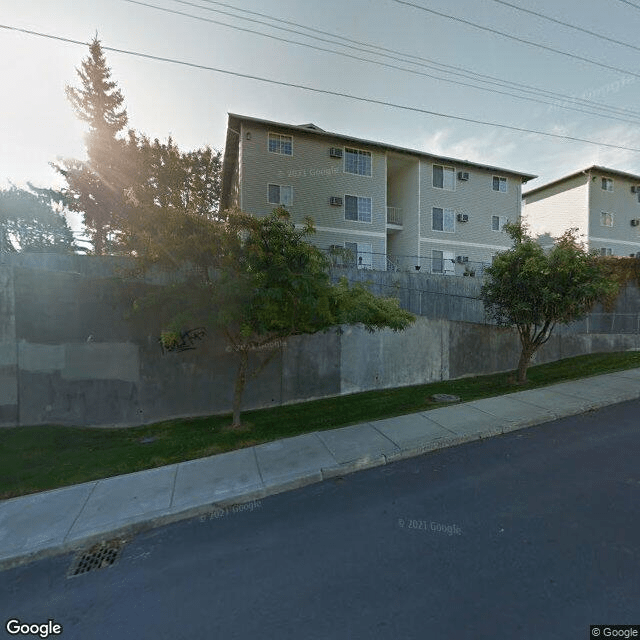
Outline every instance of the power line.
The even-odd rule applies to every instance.
[[[505,88],[514,89],[522,93],[547,96],[554,100],[560,99],[585,106],[591,110],[580,109],[572,106],[518,95],[511,93],[441,77],[407,68],[361,57],[338,51],[282,38],[269,34],[210,19],[184,12],[161,7],[137,0],[123,0],[130,3],[207,22],[250,33],[276,40],[338,55],[450,83],[498,94],[596,116],[611,118],[632,124],[636,122],[623,118],[613,117],[611,113],[627,116],[636,119],[640,118],[640,112],[601,104],[517,83],[506,81],[490,76],[473,72],[460,67],[445,64],[346,38],[346,40],[369,48],[396,53],[403,58],[322,38],[291,29],[270,24],[262,21],[199,5],[185,0],[173,0],[176,2],[243,20],[325,42],[423,67],[431,68],[439,72]],[[240,9],[230,4],[209,0],[202,1],[231,8],[237,11],[261,16],[273,21],[290,24],[335,38],[343,38],[340,36],[257,12]],[[407,57],[423,60],[426,64],[403,59]],[[455,70],[438,69],[435,65]],[[608,113],[598,113],[592,110],[597,109]]]
[[[640,47],[608,37],[608,36],[564,22],[541,13],[515,5],[504,0],[492,0],[495,2],[543,19],[572,29],[618,45],[630,48],[635,50],[640,51]]]
[[[544,100],[522,96],[461,81],[449,79],[396,65],[365,58],[351,54],[309,44],[285,39],[277,36],[211,19],[172,9],[162,7],[138,0],[123,0],[126,2],[172,14],[179,15],[249,33],[261,36],[281,42],[303,46],[314,50],[321,51],[402,71],[425,77],[480,90],[556,107],[607,118],[631,124],[638,124],[638,122],[608,114],[604,114],[555,103]],[[252,22],[258,22],[263,25],[309,37],[313,37],[294,30],[272,25],[250,18],[246,18],[217,10],[200,7],[184,0],[174,0],[178,2],[220,13]],[[328,40],[316,38],[334,44],[340,44]],[[640,119],[640,113],[630,117]],[[360,48],[361,51],[370,52]]]
[[[412,54],[371,44],[297,23],[258,12],[240,8],[230,4],[216,0],[201,0],[201,2],[227,7],[239,12],[262,17],[273,21],[298,27],[313,32],[339,39],[339,42],[329,41],[347,47],[343,41],[354,43],[375,50],[370,51],[353,47],[348,47],[416,65],[434,69],[441,72],[445,69],[452,69],[458,73],[452,73],[452,75],[490,80],[489,84],[505,87],[514,88],[525,93],[542,94],[551,97],[581,103],[586,106],[636,116],[640,115],[638,111],[611,106],[517,82],[509,81],[493,76],[472,71],[465,68],[447,64]],[[189,5],[210,11],[218,12],[238,18],[246,20],[246,18],[204,7],[185,0],[173,0],[176,2]],[[307,37],[315,37],[308,34],[296,32]],[[387,55],[387,53],[394,54],[403,58]],[[280,30],[276,25],[266,25]],[[315,39],[326,41],[320,37]],[[420,61],[415,62],[406,58]]]
[[[619,0],[619,1],[624,3],[635,8],[640,9],[640,5],[638,5],[628,0]]]
[[[299,89],[319,94],[332,96],[428,115],[441,118],[476,124],[570,141],[640,153],[640,148],[629,147],[598,141],[509,125],[448,114],[372,98],[367,98],[347,93],[318,88],[305,85],[266,78],[171,58],[111,47],[102,45],[103,50],[160,62],[173,64],[261,82],[273,85]],[[0,24],[0,28],[86,47],[89,43],[60,36],[35,31],[4,24]]]
[[[453,16],[404,0],[392,0],[399,4],[411,7],[451,20],[519,42],[525,44],[555,53],[591,64],[599,67],[640,78],[640,74],[626,70],[575,54],[557,49],[550,46],[534,42],[488,27],[477,24],[459,17]]]

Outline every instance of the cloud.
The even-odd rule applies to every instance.
[[[519,147],[517,139],[513,133],[496,130],[487,130],[483,133],[466,136],[453,129],[447,128],[436,131],[432,134],[422,139],[420,149],[426,152],[482,164],[492,164],[506,168],[518,169],[514,164],[514,157],[517,153]],[[517,162],[517,166],[522,165],[522,158]]]

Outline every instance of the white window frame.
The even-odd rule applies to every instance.
[[[280,155],[293,156],[293,136],[291,135],[284,134],[272,132],[268,132],[268,152],[273,153]],[[290,154],[283,150],[285,147],[285,139],[288,139],[289,144]],[[276,144],[276,148],[272,150],[271,146],[272,138]]]
[[[352,175],[358,175],[368,177],[372,177],[372,152],[349,147],[344,147],[344,166],[343,171]],[[349,157],[349,154],[356,154],[355,167],[355,171],[350,170],[347,166],[347,161]],[[363,161],[362,158],[368,158],[368,163],[365,163],[364,167],[365,171],[362,171],[363,167],[362,165]]]
[[[372,198],[368,197],[357,196],[352,194],[344,194],[344,220],[350,222],[359,222],[368,224],[372,223],[373,214],[372,205]],[[347,218],[347,198],[356,198],[356,205],[357,219]],[[365,212],[361,212],[361,205],[367,201],[369,202],[368,220],[361,217]]]
[[[432,185],[434,188],[441,189],[449,191],[455,191],[456,185],[456,175],[455,168],[451,166],[446,165],[434,164],[432,168]],[[435,172],[436,168],[442,168],[442,186],[435,185]],[[450,174],[451,178],[450,181],[447,181],[446,176]]]
[[[508,221],[508,218],[505,216],[491,215],[491,228],[493,232],[503,232],[504,223],[505,225]],[[494,222],[496,219],[498,222],[498,229],[494,228]]]
[[[273,183],[268,183],[267,188],[267,203],[272,204],[288,207],[293,205],[293,187],[289,185],[281,185]],[[278,202],[275,202],[270,199],[270,195],[271,187],[278,187]],[[284,188],[289,190],[289,202],[283,202],[282,193]]]
[[[508,181],[507,177],[496,175],[492,176],[492,190],[497,192],[504,193],[508,193]],[[495,188],[496,180],[498,181],[498,189]],[[504,185],[504,188],[501,187]]]
[[[432,223],[431,227],[432,231],[435,231],[441,233],[455,233],[456,214],[455,210],[442,207],[432,207]],[[442,229],[436,229],[434,225],[434,214],[436,209],[441,210],[442,212]],[[452,228],[447,230],[447,217],[452,224]]]
[[[613,228],[614,224],[614,214],[609,212],[601,211],[600,216],[600,224],[602,227]],[[606,224],[607,219],[610,220],[610,224]]]
[[[608,192],[613,192],[614,188],[614,180],[611,178],[602,177],[601,185],[601,189]]]

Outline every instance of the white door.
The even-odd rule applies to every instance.
[[[443,251],[443,273],[446,275],[455,275],[455,255],[453,252]]]
[[[357,243],[357,262],[358,268],[367,269],[372,269],[372,243]]]

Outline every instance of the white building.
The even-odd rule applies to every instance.
[[[628,256],[640,253],[640,176],[598,166],[592,166],[531,190],[523,195],[522,217],[534,237],[549,234],[554,237],[562,235],[567,229],[576,228],[589,249],[596,249],[603,255]]]
[[[501,229],[505,221],[519,219],[521,211],[521,185],[536,176],[502,168],[420,152],[325,131],[313,124],[293,125],[229,114],[227,136],[223,165],[221,208],[236,207],[253,215],[266,215],[279,205],[286,206],[296,224],[310,215],[318,230],[312,241],[320,247],[336,253],[345,248],[355,263],[364,268],[421,270],[442,273],[474,273],[497,252],[510,248],[511,241]]]

